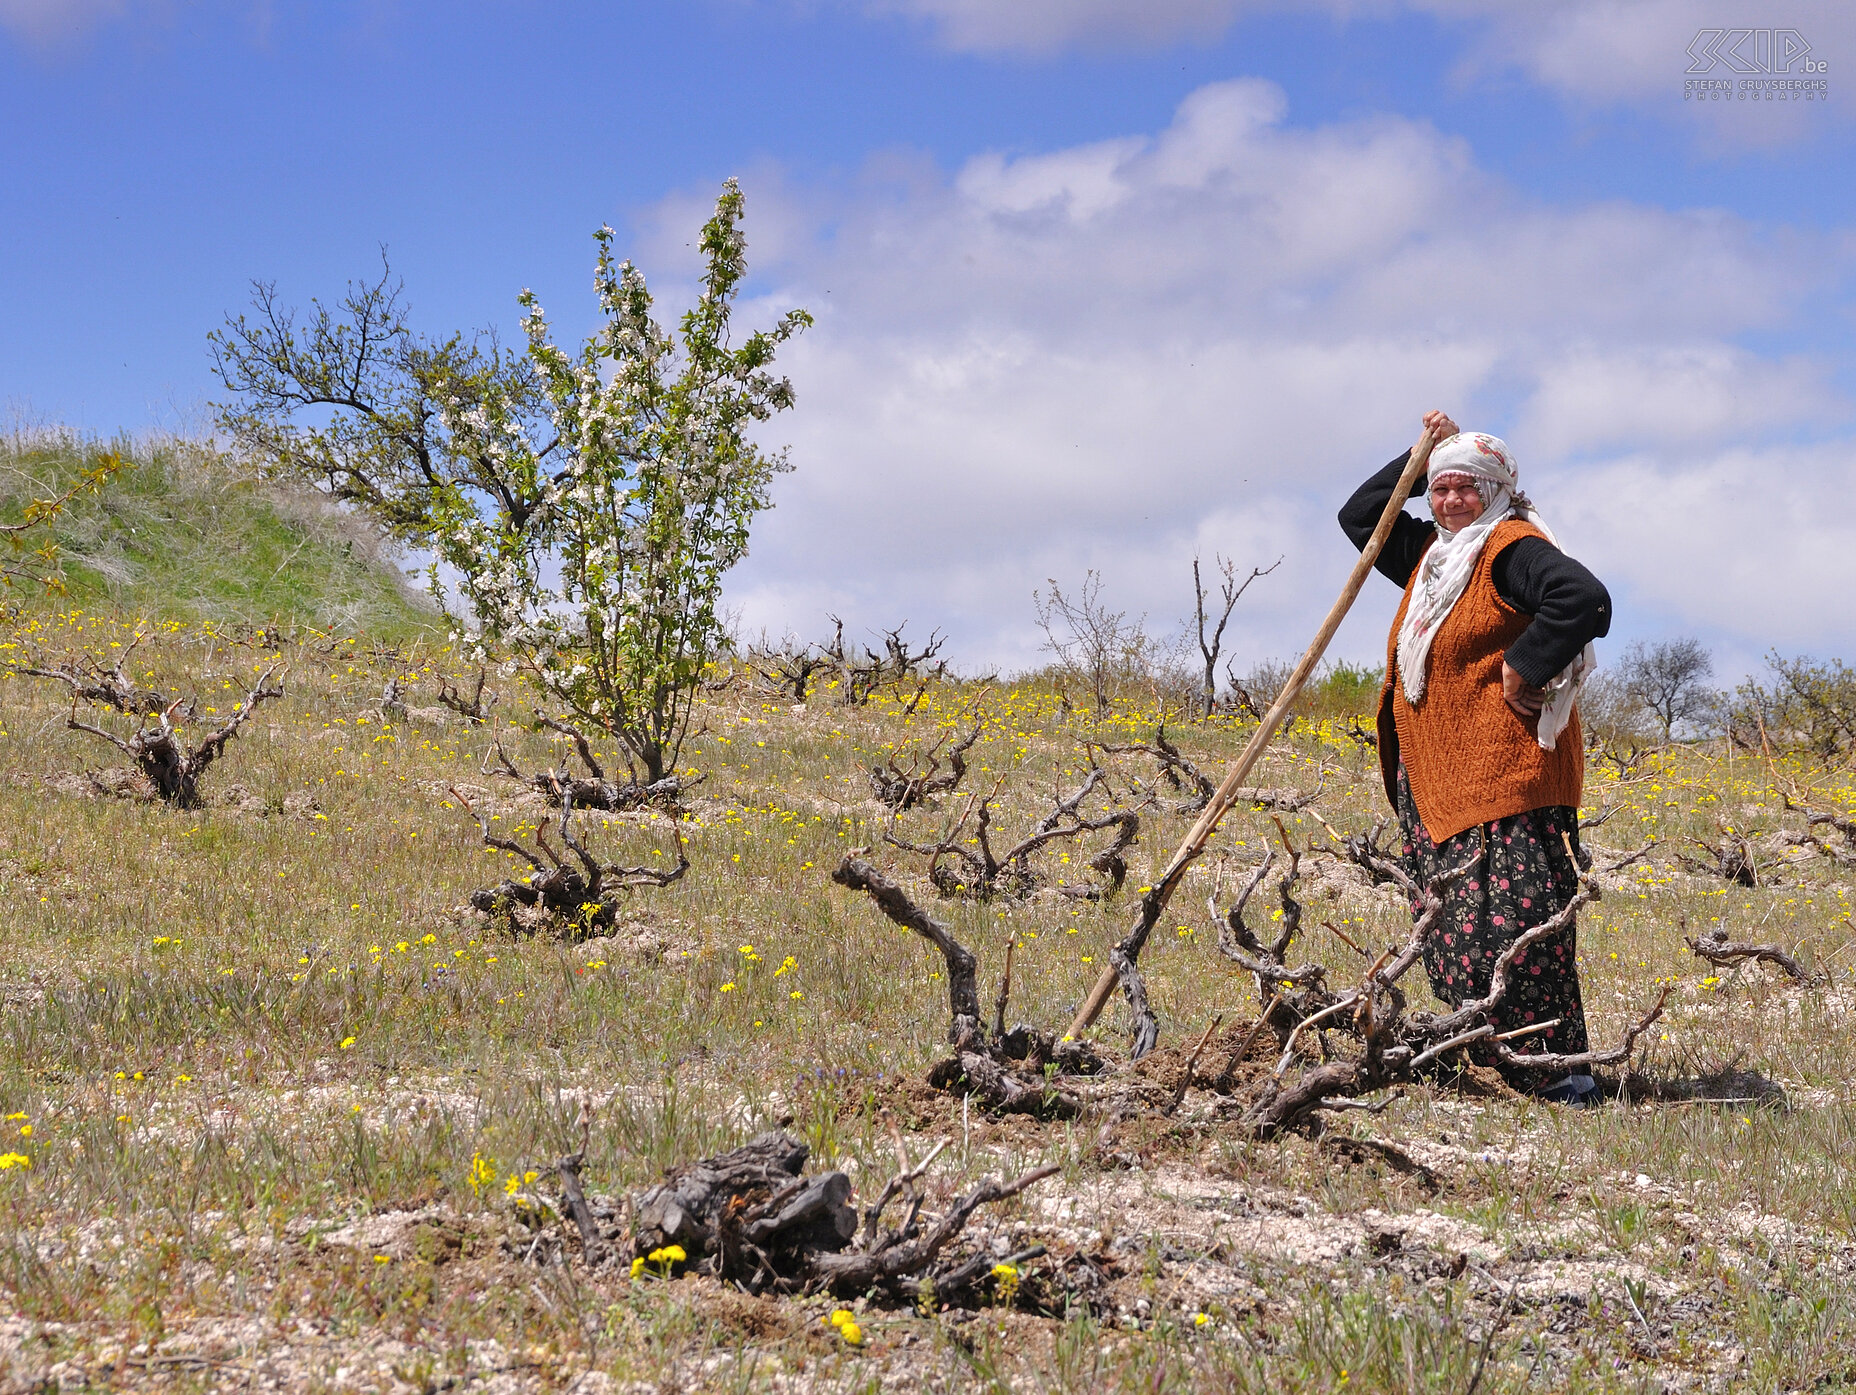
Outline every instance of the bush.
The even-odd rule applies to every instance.
[[[1055,657],[1049,672],[1056,685],[1066,690],[1073,681],[1087,692],[1097,716],[1107,716],[1114,698],[1138,694],[1189,708],[1198,701],[1194,677],[1184,660],[1184,636],[1168,641],[1149,634],[1143,617],[1130,620],[1126,612],[1112,611],[1101,597],[1101,577],[1091,568],[1078,589],[1066,594],[1055,579],[1048,581],[1048,591],[1032,593],[1037,622],[1047,638],[1042,648]]]
[[[1769,686],[1752,677],[1742,683],[1725,703],[1725,726],[1731,739],[1745,748],[1802,748],[1823,759],[1840,759],[1856,749],[1856,670],[1835,659],[1822,663],[1806,655],[1787,659],[1773,651],[1766,660],[1775,677]]]
[[[1374,715],[1383,681],[1383,667],[1376,665],[1368,666],[1339,661],[1329,664],[1308,684],[1297,704],[1298,710],[1317,718]]]
[[[575,350],[558,346],[532,293],[521,294],[526,354],[508,353],[490,336],[428,340],[410,330],[396,283],[354,286],[336,308],[317,303],[301,325],[266,283],[255,287],[253,317],[234,317],[212,338],[217,372],[234,399],[220,409],[220,425],[273,474],[315,486],[364,512],[396,539],[432,548],[485,638],[495,638],[573,720],[616,737],[639,783],[656,783],[675,769],[701,673],[727,640],[719,603],[722,576],[745,554],[750,523],[769,503],[768,486],[788,463],[753,440],[758,424],[793,405],[791,384],[771,372],[776,349],[812,321],[797,309],[736,342],[730,312],[746,273],[742,194],[730,179],[699,239],[706,261],[700,297],[673,334],[658,324],[644,277],[631,263],[614,261],[611,228],[600,229],[595,279],[605,323]],[[431,588],[443,597],[443,572],[434,564]]]
[[[1332,661],[1322,666],[1304,686],[1292,708],[1293,715],[1319,719],[1346,717],[1371,718],[1376,712],[1379,693],[1383,683],[1383,667],[1375,665],[1358,665],[1345,661]],[[1295,661],[1266,660],[1256,663],[1241,681],[1228,672],[1239,707],[1254,708],[1258,718],[1275,702],[1294,671]]]

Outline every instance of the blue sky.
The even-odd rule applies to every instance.
[[[1357,478],[1404,447],[1428,405],[1506,436],[1543,511],[1619,595],[1619,639],[1697,632],[1742,670],[1770,646],[1848,655],[1856,645],[1840,563],[1850,554],[1851,330],[1851,6],[1578,0],[1523,7],[1471,0],[1275,5],[1228,0],[693,0],[675,4],[184,3],[170,0],[0,0],[0,107],[10,159],[0,187],[0,395],[16,412],[103,432],[198,427],[212,392],[204,337],[261,276],[298,303],[372,271],[385,243],[424,328],[513,327],[515,292],[532,285],[564,334],[590,327],[591,230],[608,221],[672,303],[690,264],[686,245],[722,177],[743,179],[759,318],[798,302],[821,317],[788,358],[801,405],[772,426],[796,463],[730,592],[749,626],[822,633],[828,609],[859,625],[943,625],[972,665],[1031,658],[1031,587],[1101,569],[1105,593],[1164,628],[1182,613],[1193,550],[1286,565],[1252,591],[1241,657],[1293,653],[1348,565],[1331,513]],[[1697,29],[1748,24],[1795,28],[1828,67],[1828,102],[1698,107],[1681,94]],[[1343,633],[1339,652],[1372,657],[1393,599],[1373,592]]]

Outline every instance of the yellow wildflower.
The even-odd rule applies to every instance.
[[[479,1153],[474,1153],[469,1171],[467,1175],[467,1180],[474,1194],[481,1194],[482,1190],[495,1181],[495,1167]]]

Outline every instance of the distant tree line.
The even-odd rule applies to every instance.
[[[1640,641],[1626,648],[1615,663],[1599,670],[1580,701],[1587,730],[1600,739],[1642,741],[1720,738],[1748,750],[1803,749],[1828,760],[1856,752],[1856,671],[1838,659],[1822,661],[1807,655],[1786,657],[1773,650],[1766,658],[1767,674],[1750,676],[1731,689],[1713,687],[1714,658],[1696,638],[1685,637],[1651,643]]]
[[[1598,669],[1581,693],[1580,706],[1586,731],[1594,740],[1642,744],[1714,738],[1751,750],[1804,749],[1825,760],[1856,753],[1856,671],[1841,660],[1768,654],[1765,674],[1750,676],[1731,689],[1714,686],[1715,658],[1694,636],[1632,643]],[[1202,718],[1222,712],[1259,718],[1279,694],[1293,666],[1290,661],[1260,660],[1241,673],[1235,661],[1219,662],[1236,604],[1251,584],[1275,569],[1274,563],[1242,575],[1228,559],[1215,558],[1219,589],[1207,590],[1200,559],[1193,558],[1194,610],[1175,633],[1161,633],[1105,600],[1101,575],[1091,569],[1080,585],[1067,589],[1054,580],[1034,594],[1035,615],[1052,662],[1033,676],[1047,679],[1099,716],[1118,698],[1146,697]],[[1381,666],[1330,662],[1297,702],[1297,712],[1310,717],[1362,717],[1372,712],[1383,677]]]

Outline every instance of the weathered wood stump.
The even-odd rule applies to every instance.
[[[674,1244],[685,1250],[685,1264],[719,1277],[740,1279],[757,1288],[779,1278],[792,1278],[805,1268],[807,1254],[842,1250],[857,1233],[850,1178],[838,1170],[802,1178],[809,1147],[780,1132],[769,1132],[730,1152],[677,1167],[663,1181],[634,1200],[634,1251],[641,1258]]]
[[[674,1168],[663,1181],[632,1199],[634,1255],[663,1265],[665,1271],[693,1270],[740,1284],[751,1292],[829,1289],[846,1296],[880,1288],[906,1297],[924,1277],[935,1282],[956,1271],[936,1262],[980,1206],[1008,1199],[1059,1170],[1054,1164],[1041,1166],[1006,1184],[990,1178],[951,1202],[931,1227],[924,1228],[917,1179],[941,1148],[937,1147],[917,1166],[898,1175],[866,1209],[861,1240],[850,1180],[839,1170],[801,1176],[809,1149],[786,1134],[772,1131],[729,1153]],[[901,1226],[879,1231],[883,1209],[900,1195],[909,1201]],[[672,1261],[661,1257],[670,1245],[681,1248],[684,1258]]]
[[[1002,1065],[990,1055],[965,1050],[932,1066],[926,1079],[933,1088],[974,1097],[984,1109],[997,1113],[1022,1113],[1049,1119],[1075,1118],[1082,1110],[1081,1102],[1046,1079],[1036,1078],[1029,1080]]]

